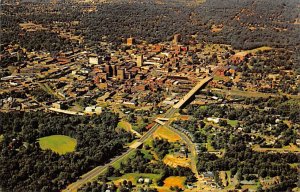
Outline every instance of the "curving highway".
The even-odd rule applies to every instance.
[[[128,148],[127,151],[126,151],[119,156],[112,158],[110,162],[102,166],[98,166],[87,173],[83,175],[75,182],[69,185],[66,189],[62,190],[64,192],[74,192],[78,190],[79,188],[85,184],[94,180],[108,168],[108,166],[109,166],[120,160],[124,158],[131,152],[135,150],[153,134],[157,129],[157,128],[161,125],[157,123],[147,132],[138,140],[136,141],[140,143],[140,145],[136,145],[132,148]],[[165,118],[169,118],[172,117],[177,110],[177,109],[172,108],[166,112],[164,116]]]
[[[82,186],[88,182],[90,182],[94,180],[101,174],[111,165],[116,162],[123,159],[124,158],[131,152],[135,150],[147,140],[157,129],[160,125],[161,124],[157,123],[147,132],[138,140],[128,148],[125,152],[120,155],[113,158],[112,158],[110,162],[102,166],[98,166],[87,173],[83,175],[75,182],[69,185],[66,189],[62,190],[64,192],[74,192],[76,191]],[[172,107],[164,114],[164,118],[171,118],[179,108],[181,108],[192,96],[196,94],[196,92],[212,79],[214,78],[212,77],[207,77],[203,79],[190,91],[176,104]],[[194,145],[188,137],[184,134],[173,128],[169,126],[166,127],[168,127],[180,135],[180,136],[188,145],[191,151],[191,153],[194,158],[192,158],[192,168],[198,179],[198,172],[196,166],[196,160],[195,155],[196,157],[195,147]]]

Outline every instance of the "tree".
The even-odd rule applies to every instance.
[[[220,119],[219,125],[225,127],[227,125],[227,121],[226,120]]]
[[[107,176],[105,177],[110,177],[114,175],[115,171],[115,168],[113,166],[109,166],[107,169],[107,171],[105,175]]]

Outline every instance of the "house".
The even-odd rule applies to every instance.
[[[210,171],[206,172],[204,172],[203,175],[204,178],[214,178],[214,173]]]
[[[190,189],[194,189],[192,188],[197,187],[192,184],[187,184],[187,188]]]
[[[217,118],[209,117],[208,116],[207,121],[217,123],[219,123],[220,119],[221,118]]]
[[[23,110],[30,109],[34,109],[39,107],[39,105],[38,104],[34,102],[28,101],[29,102],[25,102],[21,103],[21,107]]]
[[[153,181],[149,178],[145,178],[144,181],[144,183],[149,184],[153,183],[151,182]]]
[[[256,185],[256,182],[253,180],[249,181],[247,180],[243,180],[239,182],[243,185]]]
[[[145,127],[146,129],[147,130],[151,129],[155,124],[156,123],[153,123],[149,124]]]
[[[61,102],[54,102],[56,103],[52,103],[52,107],[58,109],[62,109],[63,107]]]
[[[144,179],[142,177],[138,179],[138,183],[144,183]]]
[[[102,113],[102,107],[90,106],[91,107],[86,107],[85,109],[85,113],[90,114],[98,114]]]
[[[214,100],[217,100],[220,99],[216,96],[215,96],[210,97]]]

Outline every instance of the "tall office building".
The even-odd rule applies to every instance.
[[[127,45],[130,46],[134,44],[134,39],[130,37],[131,38],[127,38]]]
[[[116,65],[112,65],[112,74],[113,76],[117,76],[117,66]]]
[[[181,40],[181,35],[179,34],[175,34],[174,37],[173,42],[176,46]]]
[[[138,55],[137,57],[137,61],[136,62],[138,67],[142,67],[143,65],[143,55]]]
[[[125,69],[121,68],[122,69],[117,69],[117,79],[122,80],[126,79],[125,78]]]
[[[93,54],[89,55],[88,59],[89,57],[89,64],[99,64],[99,60],[97,55],[96,54]]]
[[[107,64],[105,64],[105,71],[108,75],[110,78],[113,74],[113,73],[111,65]]]

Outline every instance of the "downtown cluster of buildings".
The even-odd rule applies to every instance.
[[[11,75],[7,76],[1,78],[2,93],[19,92],[26,95],[26,102],[30,97],[32,106],[23,107],[17,104],[7,106],[6,109],[16,105],[18,110],[23,109],[36,108],[39,106],[50,106],[61,109],[63,104],[69,105],[73,102],[81,98],[91,98],[99,102],[105,102],[122,103],[127,105],[142,106],[155,106],[162,102],[166,105],[178,102],[177,94],[187,91],[203,76],[210,71],[206,68],[188,64],[188,60],[192,60],[191,52],[196,53],[197,49],[200,45],[186,46],[180,45],[180,35],[175,35],[173,42],[152,45],[146,44],[135,44],[134,38],[128,38],[125,44],[121,45],[118,50],[111,50],[111,44],[103,42],[100,45],[106,52],[98,53],[92,48],[85,50],[75,50],[67,52],[61,52],[54,57],[45,52],[29,52],[17,45],[6,48],[8,53],[17,57],[17,62],[22,62],[22,65],[15,66]],[[44,100],[42,105],[36,102],[35,95],[30,93],[37,89],[41,89],[47,93],[54,96],[54,99]],[[23,103],[22,99],[15,100],[14,98],[9,98],[11,102]],[[8,102],[7,98],[1,101],[2,105]]]

